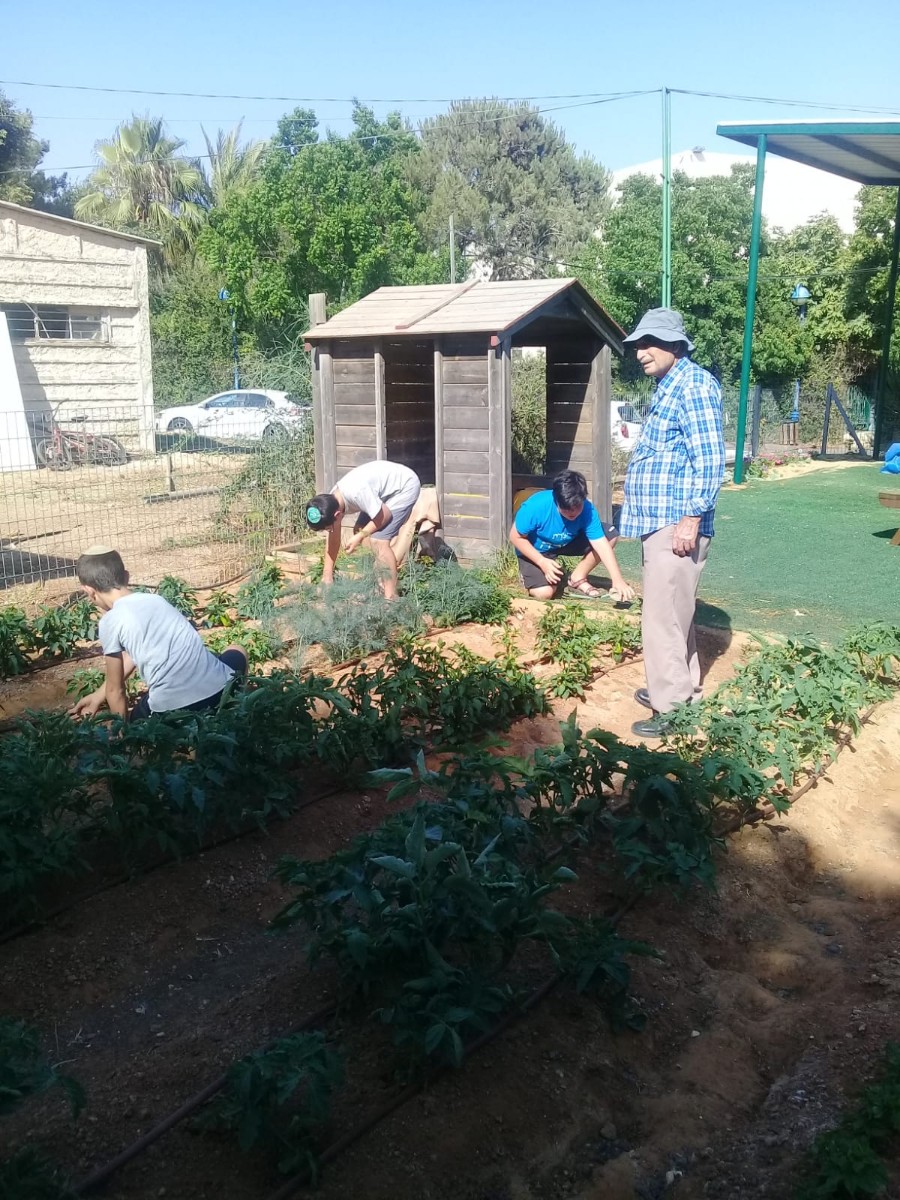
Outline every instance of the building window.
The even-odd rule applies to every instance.
[[[6,315],[11,340],[16,343],[31,340],[65,340],[103,342],[110,341],[109,318],[96,310],[73,311],[68,308],[19,304],[1,306]]]

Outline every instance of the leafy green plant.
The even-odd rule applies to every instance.
[[[620,615],[618,615],[596,622],[598,645],[607,647],[616,662],[621,662],[628,656],[639,652],[642,644],[640,626]]]
[[[28,667],[27,651],[34,646],[32,632],[24,612],[15,606],[6,606],[0,610],[0,675],[5,677],[22,674]]]
[[[199,1120],[201,1127],[236,1131],[240,1148],[245,1151],[259,1147],[276,1153],[279,1171],[291,1174],[306,1166],[314,1180],[317,1173],[316,1142],[329,1118],[331,1093],[343,1080],[343,1067],[340,1057],[320,1032],[304,1032],[280,1039],[269,1049],[258,1051],[238,1061],[230,1068],[225,1088]]]
[[[78,700],[97,690],[105,680],[105,671],[101,668],[79,668],[73,672],[66,685],[66,694]]]
[[[275,609],[275,602],[283,593],[283,573],[276,563],[265,563],[252,577],[238,589],[236,600],[237,616],[241,619],[249,619],[262,620],[272,616]]]
[[[884,1158],[900,1130],[900,1045],[888,1043],[877,1079],[862,1091],[853,1109],[845,1115],[837,1128],[818,1136],[808,1156],[806,1167],[807,1176],[796,1192],[796,1200],[847,1200],[886,1194],[889,1178]]]
[[[232,614],[234,607],[234,598],[222,590],[216,590],[210,594],[203,607],[204,625],[209,628],[226,628],[235,624],[235,619]]]
[[[283,644],[275,633],[262,628],[253,628],[237,623],[229,628],[216,631],[204,637],[207,646],[214,654],[220,654],[232,644],[240,646],[248,656],[248,668],[252,670],[278,657],[283,649]]]
[[[157,587],[157,594],[165,600],[190,620],[194,620],[197,612],[196,593],[184,579],[173,575],[166,575],[161,578]]]
[[[85,600],[80,600],[71,605],[56,607],[43,607],[31,626],[31,636],[34,646],[46,656],[64,658],[70,656],[81,641],[91,641],[96,639],[96,616],[93,607]]]
[[[600,641],[596,623],[578,603],[568,602],[561,605],[551,605],[546,608],[538,622],[536,648],[541,657],[560,664],[560,670],[554,678],[552,685],[552,693],[560,698],[583,697],[585,689],[592,679],[595,669],[594,657]]]
[[[228,533],[238,532],[246,539],[258,535],[260,558],[270,548],[274,539],[287,539],[306,531],[304,500],[315,492],[314,442],[312,422],[308,421],[295,430],[285,429],[281,436],[261,439],[248,456],[245,463],[220,493],[219,525]]]

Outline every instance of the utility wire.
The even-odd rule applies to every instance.
[[[581,101],[571,104],[550,106],[534,110],[530,115],[541,115],[545,113],[603,104],[642,95],[653,94],[653,90],[640,90],[606,95],[602,98]],[[361,136],[349,135],[352,140],[362,143],[373,143],[384,140],[420,135],[426,132],[425,126],[410,126],[377,134]],[[503,113],[473,121],[460,121],[453,126],[454,130],[481,126],[486,122],[499,122],[519,119],[519,113]],[[92,170],[101,164],[95,163],[70,166],[53,166],[41,164],[37,170],[46,173],[62,173],[78,170]],[[184,155],[189,161],[209,159],[215,157],[208,154]],[[12,169],[1,171],[0,175],[21,174],[20,170]],[[475,110],[487,114],[490,110]],[[318,141],[309,145],[317,145]],[[298,118],[298,123],[304,123]]]

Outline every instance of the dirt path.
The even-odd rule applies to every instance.
[[[900,772],[900,698],[884,707],[822,783],[787,817],[735,837],[721,862],[718,893],[648,901],[628,915],[624,932],[666,951],[663,960],[636,959],[635,989],[649,1018],[644,1032],[613,1035],[594,1005],[561,990],[459,1072],[444,1078],[362,1141],[324,1175],[319,1200],[557,1200],[649,1200],[658,1197],[789,1197],[798,1153],[830,1121],[889,1038],[900,1035],[895,994],[900,990]],[[281,854],[318,858],[383,819],[388,809],[378,792],[339,794],[280,825],[95,897],[42,930],[0,948],[0,1012],[23,1016],[57,1039],[58,1056],[87,1086],[90,1105],[73,1133],[59,1100],[47,1100],[10,1125],[14,1142],[37,1123],[52,1152],[80,1176],[143,1132],[231,1061],[321,1006],[330,989],[328,975],[308,976],[300,937],[267,938],[265,927],[285,898],[269,874]],[[267,1195],[274,1177],[260,1164],[183,1126],[118,1176],[105,1194],[123,1200],[256,1200]],[[639,661],[599,679],[577,710],[582,729],[598,724],[624,736],[639,712],[630,694],[643,680]],[[700,641],[711,684],[733,671],[744,641],[710,632]],[[558,721],[546,717],[518,724],[508,739],[513,754],[558,741]],[[586,911],[605,908],[609,891],[603,875],[583,860],[579,898]],[[469,629],[446,636],[490,654],[492,631]],[[388,1072],[364,1100],[374,1105],[395,1086]],[[524,644],[540,607],[519,608]],[[574,708],[570,700],[556,705],[559,720]]]

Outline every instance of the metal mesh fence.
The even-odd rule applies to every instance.
[[[167,573],[182,576],[194,587],[216,586],[248,570],[276,545],[298,539],[303,502],[314,489],[312,423],[307,409],[276,415],[270,410],[246,411],[235,407],[194,419],[190,413],[174,424],[151,412],[136,420],[134,406],[104,409],[74,414],[0,412],[0,580],[5,602],[24,602],[35,584],[42,601],[72,590],[74,563],[84,548],[99,543],[119,549],[135,583],[154,585]],[[139,427],[151,431],[150,437],[135,434]]]
[[[758,442],[761,451],[794,444],[821,449],[827,403],[827,387],[804,385],[800,389],[798,398],[794,384],[778,389],[761,389],[759,396],[759,419]],[[872,402],[860,389],[852,387],[848,389],[836,389],[848,415],[864,446],[871,447]],[[827,431],[827,450],[833,454],[856,450],[855,444],[837,410],[833,408]],[[735,388],[722,388],[725,444],[735,442],[740,392]],[[645,418],[652,402],[652,395],[644,392],[627,392],[616,389],[614,397],[615,402],[631,404],[639,422]],[[747,447],[751,441],[755,396],[752,388],[748,404]],[[792,435],[788,428],[795,405],[799,414],[796,433]]]

